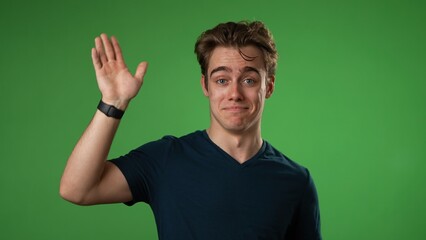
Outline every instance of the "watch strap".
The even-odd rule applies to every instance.
[[[100,100],[99,105],[98,103],[97,109],[104,113],[106,116],[111,117],[117,119],[121,119],[124,114],[124,111],[121,110],[112,105],[107,104]]]

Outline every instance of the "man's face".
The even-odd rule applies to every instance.
[[[202,77],[201,82],[205,96],[209,97],[211,120],[211,128],[229,131],[237,133],[256,129],[260,127],[260,122],[265,99],[270,97],[274,88],[274,76],[267,78],[265,66],[262,56],[262,52],[257,48],[253,46],[247,46],[239,49],[231,47],[219,47],[215,48],[211,55],[207,71],[207,75]],[[205,78],[207,77],[208,81],[206,87]]]

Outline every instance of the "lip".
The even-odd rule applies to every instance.
[[[248,109],[248,107],[240,106],[230,106],[228,107],[224,107],[223,110],[233,112],[240,112],[244,111]]]

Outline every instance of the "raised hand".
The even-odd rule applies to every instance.
[[[134,75],[130,73],[126,65],[117,39],[113,36],[109,40],[107,35],[103,33],[100,36],[95,38],[95,48],[92,48],[92,61],[96,72],[96,76],[99,88],[102,94],[102,100],[106,103],[112,105],[121,110],[125,110],[131,99],[136,96],[143,83],[143,78],[147,69],[147,62],[141,62],[138,66]]]

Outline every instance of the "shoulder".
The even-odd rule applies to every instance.
[[[294,161],[280,151],[274,147],[269,143],[265,140],[265,149],[262,157],[264,161],[269,161],[273,162],[277,170],[284,172],[298,178],[302,181],[309,181],[310,175],[310,174],[307,168]]]
[[[173,142],[177,143],[182,142],[191,142],[198,141],[204,138],[204,131],[198,130],[193,132],[192,132],[182,136],[178,137],[171,135],[167,135],[163,136],[160,140],[157,141],[161,142]]]
[[[201,141],[201,140],[205,139],[205,131],[198,130],[193,132],[178,138],[175,138],[179,141],[190,143],[197,142]]]
[[[178,137],[171,135],[166,135],[159,139],[146,143],[135,149],[132,151],[139,152],[147,152],[164,153],[168,151],[169,150],[174,149],[180,146],[184,145],[193,144],[199,142],[203,137],[203,131],[196,131],[180,137]]]

